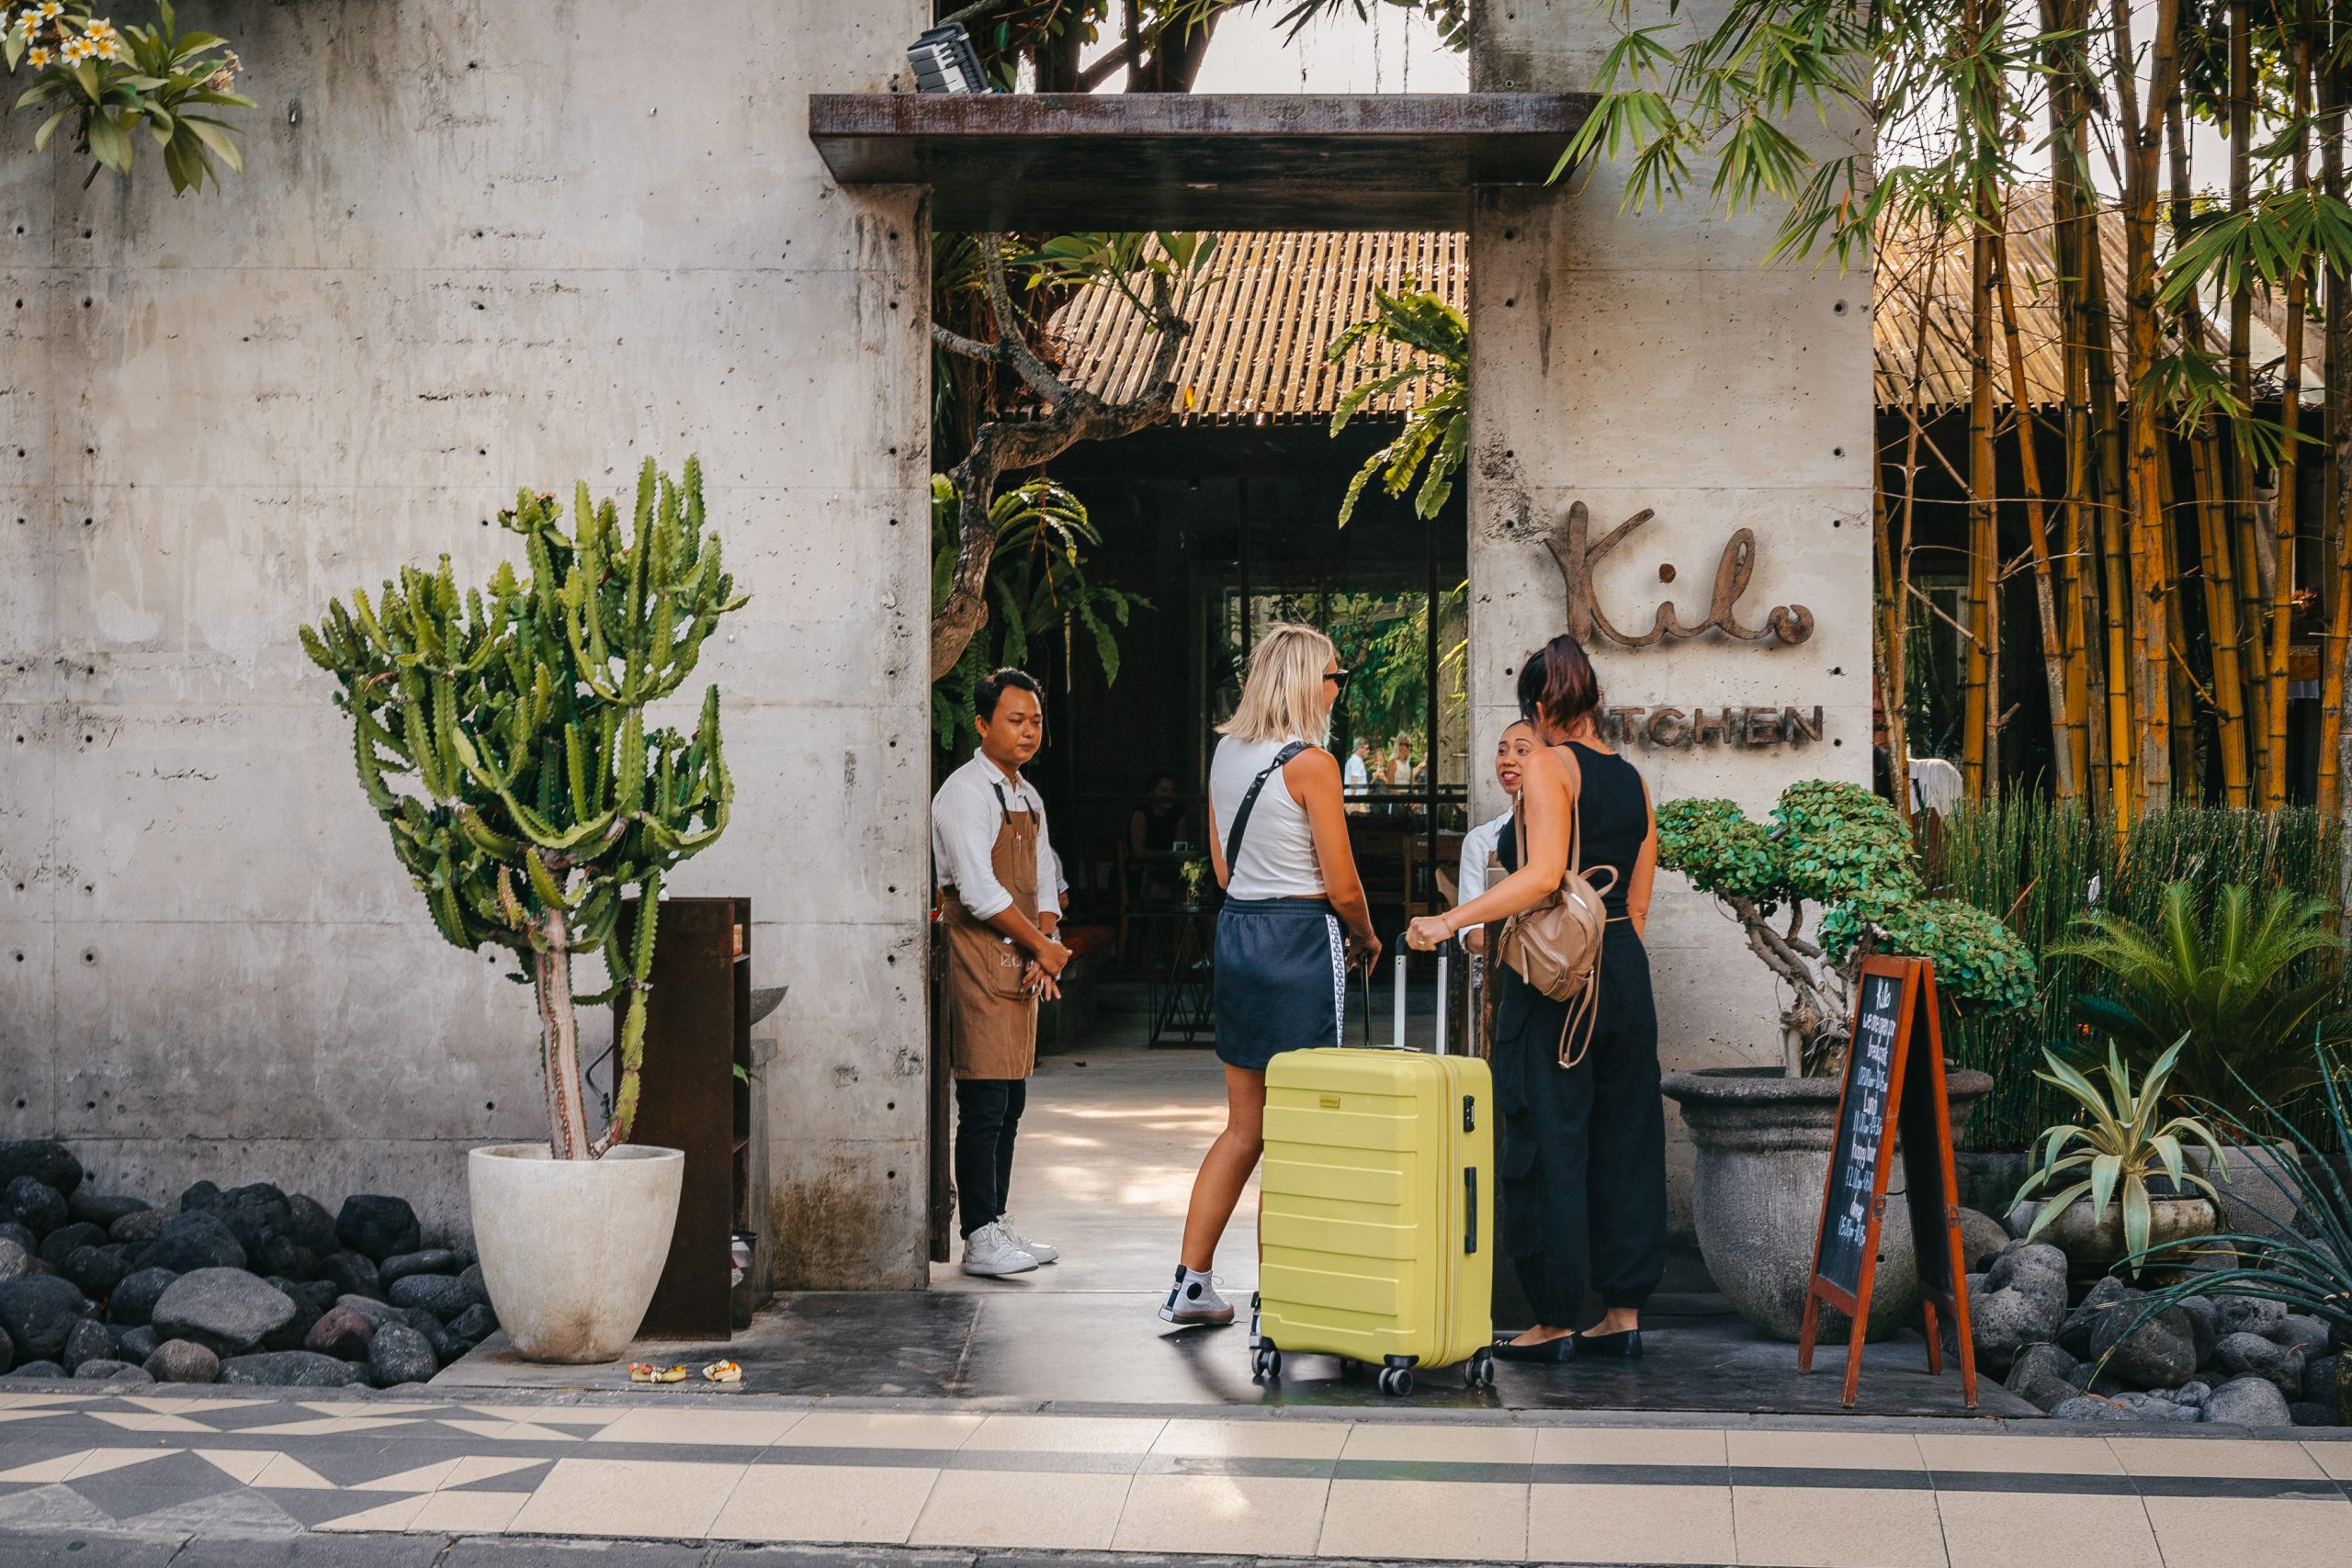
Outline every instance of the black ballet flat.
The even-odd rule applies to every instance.
[[[1576,1354],[1576,1335],[1568,1334],[1533,1345],[1517,1345],[1505,1338],[1498,1338],[1492,1348],[1493,1355],[1498,1359],[1525,1363],[1557,1365],[1567,1363]]]
[[[1643,1354],[1641,1330],[1634,1329],[1601,1335],[1576,1334],[1568,1337],[1573,1346],[1572,1359],[1589,1361],[1627,1363],[1641,1360]]]

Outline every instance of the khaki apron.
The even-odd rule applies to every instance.
[[[954,888],[942,893],[942,917],[947,931],[953,1073],[957,1079],[1025,1079],[1035,1066],[1038,1000],[1021,982],[1028,955],[989,925],[970,916]],[[1035,919],[1037,909],[1036,859],[1040,815],[1034,811],[1012,814],[1001,787],[994,784],[1002,819],[990,853],[993,874],[1013,898],[1012,908]]]

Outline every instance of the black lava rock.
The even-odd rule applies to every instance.
[[[109,1229],[116,1222],[129,1214],[147,1210],[151,1206],[145,1200],[126,1196],[102,1196],[90,1190],[85,1185],[68,1195],[69,1216],[74,1221],[91,1223]]]
[[[306,1387],[337,1387],[366,1382],[365,1368],[304,1350],[254,1353],[228,1359],[220,1363],[220,1382],[230,1384]]]
[[[64,1380],[70,1376],[62,1366],[52,1360],[41,1359],[24,1363],[6,1375],[13,1379],[30,1381],[36,1380],[51,1381]]]
[[[388,1323],[408,1324],[411,1316],[407,1310],[392,1306],[378,1299],[356,1294],[347,1294],[339,1298],[336,1305],[355,1312],[379,1329]]]
[[[154,1241],[173,1216],[163,1210],[143,1209],[115,1221],[108,1228],[111,1239],[140,1249]]]
[[[0,1281],[21,1278],[34,1271],[38,1265],[37,1254],[10,1237],[0,1236]]]
[[[0,1242],[11,1242],[28,1256],[38,1256],[39,1240],[28,1227],[15,1222],[0,1219]]]
[[[220,1379],[221,1364],[218,1357],[209,1348],[187,1340],[167,1340],[156,1347],[145,1359],[144,1367],[159,1382],[209,1383]]]
[[[288,1322],[264,1337],[259,1348],[267,1350],[305,1348],[308,1331],[333,1305],[334,1298],[332,1285],[322,1282],[299,1282],[273,1277],[266,1281],[294,1303],[295,1311]]]
[[[2056,1342],[2079,1360],[2092,1359],[2090,1347],[2095,1325],[2106,1315],[2122,1303],[2129,1292],[2120,1280],[2109,1275],[2098,1280],[2064,1321]]]
[[[458,1274],[463,1266],[453,1250],[434,1248],[397,1255],[384,1260],[379,1268],[379,1276],[383,1285],[388,1288],[401,1279],[416,1274]]]
[[[6,1375],[14,1364],[16,1350],[10,1337],[4,1331],[0,1331],[0,1375]]]
[[[17,1176],[0,1190],[0,1219],[21,1224],[36,1237],[43,1237],[68,1223],[67,1201],[60,1192],[30,1176]]]
[[[476,1347],[498,1328],[497,1320],[492,1309],[486,1304],[477,1303],[459,1314],[447,1325],[448,1335],[458,1355]]]
[[[402,1199],[382,1195],[355,1194],[345,1199],[335,1223],[336,1235],[345,1247],[379,1263],[390,1257],[421,1249],[421,1229],[412,1206]]]
[[[355,1294],[380,1301],[384,1299],[384,1288],[374,1262],[358,1252],[345,1250],[332,1253],[322,1258],[316,1271],[316,1278],[335,1287],[338,1295]]]
[[[141,1268],[168,1268],[178,1273],[214,1268],[245,1269],[247,1260],[244,1251],[232,1232],[215,1215],[202,1210],[184,1213],[167,1222],[150,1246],[138,1255],[137,1261]]]
[[[40,1244],[40,1256],[53,1270],[62,1272],[65,1260],[77,1247],[103,1245],[108,1238],[106,1230],[95,1224],[75,1222],[63,1224],[48,1234]]]
[[[2105,1359],[2108,1370],[2123,1380],[2144,1388],[2171,1388],[2188,1382],[2197,1371],[2193,1328],[2187,1314],[2176,1306],[2132,1330],[2142,1311],[2140,1292],[2128,1292],[2124,1300],[2098,1321],[2093,1333],[2090,1360]]]
[[[142,1325],[150,1323],[154,1303],[177,1276],[176,1272],[164,1269],[141,1267],[125,1277],[116,1288],[109,1301],[109,1316],[117,1325],[128,1326]]]
[[[95,1301],[107,1301],[128,1273],[127,1249],[119,1244],[104,1246],[85,1246],[74,1248],[61,1267],[60,1273],[77,1286],[86,1296]]]
[[[2288,1400],[2269,1379],[2250,1375],[2229,1381],[2214,1390],[2207,1410],[2207,1419],[2215,1424],[2252,1427],[2287,1427],[2292,1425],[2292,1416]]]
[[[377,1331],[377,1325],[349,1307],[337,1305],[320,1317],[311,1327],[301,1348],[347,1360],[364,1359]]]
[[[64,1347],[72,1328],[89,1311],[89,1304],[72,1282],[54,1276],[34,1276],[0,1283],[0,1332],[7,1333],[18,1354],[45,1361],[54,1359]]]
[[[85,1171],[74,1156],[62,1144],[50,1140],[0,1140],[0,1189],[20,1177],[29,1177],[64,1196],[73,1194],[82,1183]]]
[[[286,1235],[271,1235],[258,1247],[249,1249],[249,1264],[257,1270],[291,1279],[309,1279],[317,1275],[318,1256]]]
[[[210,1209],[218,1205],[223,1193],[216,1184],[208,1179],[201,1179],[183,1190],[175,1206],[181,1213]]]
[[[161,1341],[154,1329],[149,1325],[141,1325],[122,1331],[118,1348],[118,1353],[124,1360],[136,1360],[143,1363],[158,1346]]]
[[[416,1330],[391,1324],[375,1334],[368,1349],[368,1382],[379,1388],[428,1381],[439,1371],[439,1363],[430,1341]]]
[[[74,1368],[72,1374],[74,1379],[83,1380],[148,1383],[156,1381],[141,1366],[119,1359],[94,1358]]]
[[[119,1344],[117,1334],[98,1319],[85,1317],[72,1325],[57,1359],[70,1371],[77,1371],[85,1362],[94,1359],[116,1359]]]
[[[454,1344],[446,1326],[430,1312],[423,1308],[406,1309],[406,1323],[424,1337],[430,1345],[438,1362],[444,1365],[456,1359],[456,1352]]]
[[[211,1212],[227,1224],[253,1260],[260,1260],[274,1241],[289,1240],[290,1210],[283,1191],[269,1183],[258,1183],[241,1187],[223,1194]]]
[[[253,1349],[293,1317],[296,1308],[289,1297],[242,1268],[208,1268],[184,1274],[168,1287],[154,1305],[151,1321],[160,1336],[188,1339],[209,1347],[225,1357],[236,1357]]]
[[[474,1292],[464,1280],[448,1275],[417,1274],[403,1278],[390,1285],[388,1292],[393,1305],[425,1310],[445,1324],[478,1302]]]
[[[333,1215],[314,1199],[301,1194],[289,1194],[287,1199],[288,1215],[286,1233],[291,1239],[321,1258],[340,1249],[343,1245],[337,1235]]]

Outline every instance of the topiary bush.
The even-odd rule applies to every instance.
[[[1832,1073],[1851,1027],[1853,984],[1861,957],[1870,953],[1928,958],[1934,964],[1939,995],[1970,1010],[2002,1013],[2032,1005],[2036,988],[2035,961],[2026,946],[1996,916],[1955,900],[1927,898],[1920,863],[1907,827],[1891,805],[1857,784],[1804,779],[1783,790],[1768,824],[1756,822],[1727,799],[1668,801],[1657,808],[1660,866],[1683,874],[1696,888],[1717,898],[1742,928],[1750,948],[1791,989],[1782,1013],[1784,1065],[1791,1077]],[[1818,910],[1810,937],[1805,931],[1808,905]]]

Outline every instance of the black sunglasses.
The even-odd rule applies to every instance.
[[[1346,668],[1324,672],[1323,679],[1327,682],[1332,682],[1340,694],[1344,693],[1350,677],[1353,671]]]

